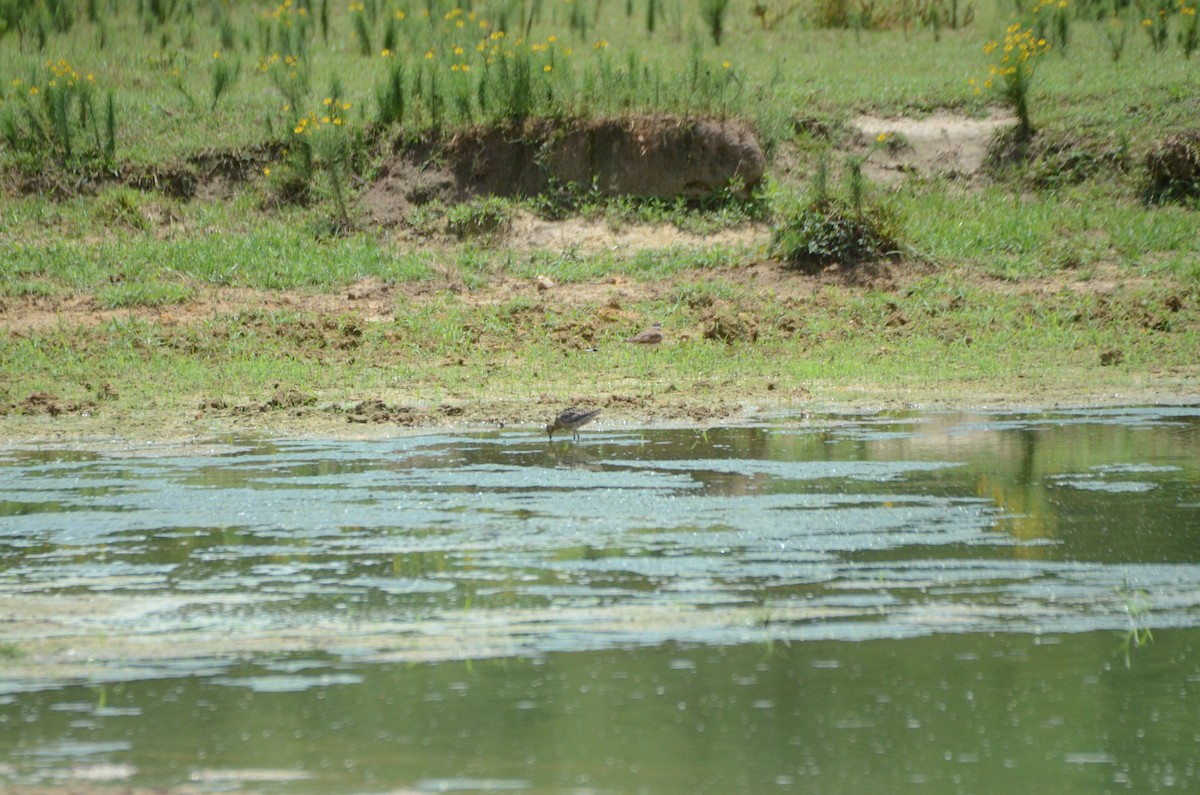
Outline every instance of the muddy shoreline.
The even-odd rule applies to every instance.
[[[11,413],[0,417],[0,446],[90,446],[116,442],[201,443],[236,436],[287,438],[366,439],[443,432],[471,433],[509,429],[537,432],[565,403],[547,396],[534,401],[502,398],[431,405],[399,395],[342,403],[317,401],[314,405],[278,408],[252,402],[222,409],[113,410],[101,408],[52,415]],[[1023,384],[1021,392],[1006,392],[1001,384],[940,384],[918,389],[887,386],[821,387],[768,390],[754,395],[733,385],[702,398],[664,395],[633,399],[611,394],[593,402],[604,410],[601,419],[589,427],[594,431],[616,431],[650,427],[699,427],[805,418],[814,415],[907,410],[982,412],[1023,411],[1117,406],[1188,405],[1200,403],[1200,377],[1177,377],[1169,379],[1143,378],[1125,388],[1096,387],[1075,383]]]

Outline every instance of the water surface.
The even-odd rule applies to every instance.
[[[358,441],[230,439],[185,447],[115,444],[0,451],[0,785],[77,782],[271,792],[861,792],[864,788],[924,792],[1103,791],[1200,786],[1200,408],[1166,407],[966,415],[906,412],[839,414],[704,430],[588,427],[580,443],[554,442],[531,430]]]

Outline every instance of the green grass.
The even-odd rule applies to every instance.
[[[615,229],[638,224],[667,224],[705,234],[750,222],[779,223],[807,195],[819,160],[845,171],[849,120],[858,113],[921,115],[945,109],[976,116],[997,111],[995,96],[973,94],[968,80],[986,77],[984,46],[1017,17],[1009,0],[980,2],[971,24],[953,31],[900,21],[890,29],[819,29],[817,0],[775,25],[764,26],[747,5],[731,4],[722,18],[720,44],[699,3],[659,0],[651,32],[645,3],[533,3],[376,0],[360,9],[332,2],[327,23],[295,4],[177,4],[170,20],[137,15],[159,4],[123,2],[95,23],[80,10],[69,30],[0,34],[0,118],[24,122],[50,81],[76,72],[89,87],[89,118],[57,118],[61,130],[30,146],[0,143],[0,299],[29,302],[89,295],[101,309],[137,309],[179,305],[219,287],[330,293],[365,278],[478,291],[495,281],[549,277],[563,289],[609,280],[679,281],[654,301],[620,300],[620,312],[521,296],[491,307],[446,294],[398,304],[392,320],[369,323],[312,314],[240,313],[171,327],[131,315],[96,328],[57,327],[6,334],[0,365],[8,401],[37,390],[87,394],[86,384],[113,380],[124,402],[190,400],[197,394],[253,394],[279,382],[338,396],[399,387],[427,397],[572,388],[583,366],[595,369],[596,384],[691,384],[773,377],[784,383],[917,383],[1074,373],[1094,382],[1195,364],[1200,286],[1200,214],[1196,203],[1146,204],[1144,154],[1169,133],[1195,126],[1200,110],[1194,65],[1173,42],[1157,53],[1136,27],[1114,63],[1103,26],[1072,4],[1069,45],[1040,56],[1031,88],[1029,157],[974,183],[912,177],[899,187],[868,186],[866,208],[883,207],[906,255],[933,274],[897,292],[823,284],[808,301],[749,291],[729,267],[763,260],[767,253],[738,246],[608,251],[510,249],[503,233],[519,212],[600,221]],[[739,116],[755,125],[776,165],[754,201],[710,204],[599,198],[585,187],[520,202],[488,198],[454,208],[432,204],[412,209],[403,229],[375,228],[353,196],[396,145],[469,124],[656,111]],[[615,344],[645,318],[658,318],[688,339],[653,352]],[[716,311],[752,316],[758,341],[720,342],[702,335]],[[219,197],[185,200],[154,184],[229,177]],[[112,92],[116,150],[107,153],[105,99]],[[212,166],[214,152],[245,166],[246,179]],[[303,196],[282,196],[292,168],[302,170]],[[832,141],[801,131],[807,118],[832,128]],[[585,331],[600,352],[583,361],[577,344]],[[59,152],[63,133],[85,150],[68,159]],[[1098,368],[1104,350],[1121,350],[1120,365]],[[1101,290],[1071,289],[1100,278],[1115,283]],[[831,175],[834,195],[844,202],[846,187]],[[304,138],[322,125],[329,139]],[[1052,281],[1041,293],[1023,287]]]
[[[179,289],[180,284],[202,284],[274,289],[339,287],[370,276],[398,282],[428,278],[433,272],[428,256],[392,250],[375,236],[359,235],[316,242],[312,232],[281,220],[265,220],[258,229],[207,236],[187,236],[167,241],[150,235],[121,234],[101,240],[44,238],[0,240],[0,254],[11,273],[25,277],[24,281],[6,282],[0,288],[0,295],[27,291],[33,277],[78,293],[89,293],[105,288],[112,297],[128,296],[141,303],[135,296],[150,282],[166,285],[175,282],[177,287],[159,288],[160,298],[167,299],[172,290],[180,301],[186,297]],[[107,287],[114,279],[130,286],[115,291]]]
[[[330,400],[351,400],[398,391],[413,400],[478,399],[498,394],[515,397],[589,390],[655,392],[670,388],[685,394],[750,395],[760,393],[768,379],[790,388],[806,385],[866,384],[932,390],[940,383],[1032,383],[1055,379],[1095,385],[1127,382],[1133,373],[1192,367],[1200,339],[1200,313],[1195,298],[1152,285],[1111,294],[1078,293],[1069,289],[1035,296],[993,291],[962,283],[947,273],[916,280],[904,294],[830,287],[803,299],[770,297],[721,276],[684,283],[661,299],[627,304],[613,312],[603,301],[563,307],[524,296],[493,304],[474,304],[449,294],[416,303],[399,298],[393,319],[366,322],[353,315],[325,315],[309,312],[246,311],[174,326],[134,317],[112,319],[98,331],[63,326],[10,337],[0,356],[10,401],[36,391],[51,391],[66,399],[85,400],[90,384],[112,381],[120,395],[119,405],[184,410],[205,396],[263,400],[279,388],[292,388]],[[721,313],[747,318],[757,327],[757,339],[713,340],[703,333],[713,317]],[[670,344],[648,351],[620,342],[651,317],[663,321]],[[1101,353],[1119,349],[1124,357],[1118,366],[1100,367]]]

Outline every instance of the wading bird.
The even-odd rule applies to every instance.
[[[641,345],[651,346],[656,345],[662,342],[663,338],[662,326],[661,322],[655,322],[654,324],[637,334],[629,338],[625,339],[625,342]]]
[[[546,430],[551,441],[552,441],[554,431],[562,429],[571,431],[574,439],[579,440],[578,429],[594,419],[601,413],[601,409],[585,410],[578,407],[571,407],[561,411],[553,421],[546,426]]]

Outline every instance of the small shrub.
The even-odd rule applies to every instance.
[[[94,210],[95,216],[107,227],[123,226],[140,231],[149,230],[150,224],[143,210],[141,194],[132,189],[122,187],[110,191],[97,198]]]
[[[852,264],[893,256],[898,252],[899,246],[892,232],[890,219],[879,207],[856,212],[845,202],[836,200],[824,203],[812,202],[786,211],[781,222],[773,229],[773,247],[775,254],[791,264],[799,266],[815,265],[820,266],[833,263]]]
[[[1033,131],[1029,110],[1029,96],[1038,58],[1050,49],[1051,45],[1046,39],[1036,36],[1034,30],[1018,23],[1008,26],[1002,41],[992,40],[985,45],[984,50],[987,55],[999,54],[999,58],[990,66],[988,77],[980,84],[974,79],[969,80],[977,95],[985,90],[997,92],[1012,109],[1018,120],[1018,130],[1023,137],[1029,137]]]
[[[708,27],[715,45],[720,47],[724,29],[724,21],[729,4],[729,0],[701,0],[700,11],[703,18]]]
[[[1149,194],[1151,198],[1161,200],[1194,197],[1200,195],[1200,130],[1193,130],[1169,136],[1147,154],[1146,163],[1150,179]]]
[[[296,55],[285,55],[273,54],[265,58],[259,57],[258,71],[268,74],[272,83],[285,101],[284,111],[290,113],[293,121],[298,119],[301,108],[306,104],[310,91],[309,71],[306,62]]]
[[[400,123],[405,119],[406,101],[404,81],[405,77],[403,61],[401,58],[394,58],[389,66],[388,72],[383,83],[376,87],[377,117],[378,122],[382,124],[389,124]]]
[[[1115,63],[1119,62],[1127,42],[1129,26],[1124,16],[1115,13],[1104,23],[1104,32],[1108,46],[1110,59]]]
[[[352,2],[351,6],[355,34],[359,44],[359,51],[361,55],[369,57],[374,52],[372,44],[370,25],[364,11],[364,3],[360,2],[356,3]]]
[[[1157,52],[1163,51],[1167,47],[1169,36],[1169,22],[1172,10],[1172,0],[1139,0],[1137,8],[1143,30],[1145,30],[1150,41],[1152,49]]]
[[[862,170],[870,152],[865,156],[853,157],[846,162],[846,198],[834,194],[830,186],[828,157],[823,156],[818,160],[811,196],[784,209],[781,222],[773,228],[773,247],[776,255],[795,265],[824,265],[834,263],[852,264],[895,255],[899,247],[895,221],[886,209],[868,200],[867,194],[868,182]],[[893,134],[883,133],[876,140],[874,148],[886,147]]]
[[[310,111],[308,115],[300,117],[295,124],[287,155],[278,175],[270,182],[272,190],[278,200],[306,201],[310,196],[311,187],[317,174],[324,173],[335,205],[336,217],[331,231],[338,233],[349,227],[348,196],[350,178],[355,173],[356,161],[363,148],[360,131],[354,131],[349,121],[350,103],[342,99],[342,86],[335,77],[331,86],[330,95],[324,99],[321,113]]]
[[[1177,38],[1185,58],[1190,58],[1200,47],[1200,16],[1195,5],[1180,4],[1179,12],[1181,25],[1177,34]]]
[[[213,52],[211,68],[211,80],[212,102],[209,110],[215,110],[221,98],[233,87],[240,73],[240,61],[222,57],[222,51],[218,50]]]

